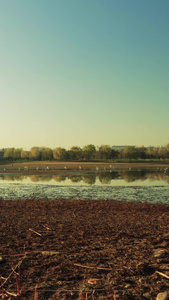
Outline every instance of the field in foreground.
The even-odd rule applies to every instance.
[[[22,201],[0,201],[0,292],[2,299],[58,299],[96,299],[156,299],[157,294],[169,288],[169,279],[163,276],[169,274],[169,254],[168,250],[169,244],[169,206],[145,204],[138,204],[110,201],[80,201],[66,200],[58,201],[50,200],[46,201],[24,200]]]

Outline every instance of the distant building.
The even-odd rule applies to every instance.
[[[127,145],[124,146],[122,145],[122,146],[117,146],[115,145],[115,146],[112,146],[112,148],[113,150],[117,150],[117,151],[123,150],[125,148],[130,146]],[[132,146],[132,147],[135,147],[135,146]],[[131,145],[130,145],[131,146]]]

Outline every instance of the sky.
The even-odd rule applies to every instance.
[[[62,147],[69,149],[73,146],[82,147],[89,144],[94,144],[95,146],[106,145],[164,146],[169,143],[169,0],[163,0],[35,0],[0,0],[0,144],[0,148],[6,148],[11,147],[29,149],[34,146],[55,148]]]

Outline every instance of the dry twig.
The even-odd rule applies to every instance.
[[[41,234],[34,230],[30,228],[29,229],[29,230],[40,236],[43,236]]]
[[[23,261],[26,256],[26,254],[20,262],[19,260],[19,263],[13,268],[11,273],[9,275],[4,281],[2,285],[0,287],[1,289],[4,285],[9,279],[18,267],[20,267],[20,265],[21,265]]]
[[[155,272],[157,273],[168,279],[169,279],[169,276],[168,276],[165,274],[161,272],[157,271]]]
[[[38,300],[38,296],[37,285],[35,287],[35,293],[34,300]]]
[[[79,264],[75,263],[73,264],[76,266],[78,266],[84,268],[94,269],[107,270],[112,270],[110,268],[96,267],[97,266],[94,267],[93,265],[93,267]]]

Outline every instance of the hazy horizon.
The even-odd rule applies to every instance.
[[[0,148],[7,148],[12,147],[29,149],[34,146],[55,148],[60,147],[68,149],[74,146],[82,147],[89,144],[99,145],[134,145],[138,147],[143,146],[166,146],[169,142],[169,83],[169,2],[165,0],[161,1],[148,0],[105,0],[64,0],[48,1],[40,0],[34,1],[10,0],[4,1],[0,0],[0,39],[1,43],[0,54],[0,75],[1,121]]]
[[[33,148],[40,148],[38,149],[44,148],[48,148],[52,150],[56,149],[57,148],[62,148],[68,151],[73,147],[78,147],[83,150],[84,147],[90,145],[94,145],[97,151],[101,146],[110,146],[112,149],[117,150],[115,149],[120,150],[127,147],[135,147],[137,149],[144,147],[145,148],[166,148],[167,150],[167,146],[169,143],[165,145],[156,145],[158,146],[151,145],[147,146],[143,145],[138,146],[136,145],[119,145],[101,144],[99,145],[89,144],[81,146],[77,145],[72,145],[68,148],[57,145],[57,147],[50,147],[47,145],[40,146],[36,145],[32,145],[34,146],[27,148],[29,147],[22,147],[24,146],[18,147],[12,147],[14,146],[8,147],[1,147],[0,150],[13,149],[11,148],[18,149],[23,149],[25,151],[29,151]]]

